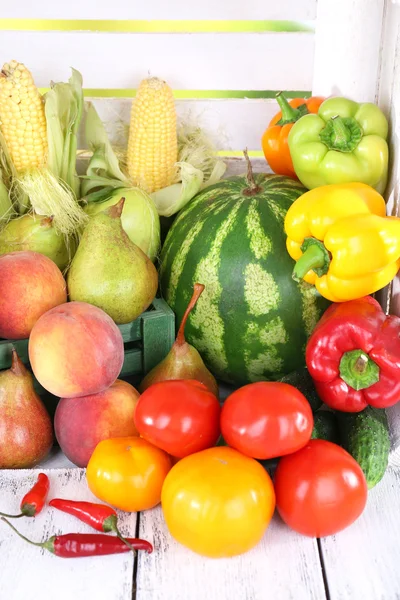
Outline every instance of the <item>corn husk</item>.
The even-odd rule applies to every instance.
[[[180,170],[180,182],[157,191],[150,195],[153,200],[160,216],[169,217],[175,214],[189,202],[200,190],[203,184],[204,176],[202,171],[193,167],[189,162],[177,163]]]
[[[192,126],[188,123],[182,122],[178,129],[178,149],[179,161],[188,163],[203,173],[203,181],[201,187],[203,189],[219,181],[223,176],[226,170],[226,164],[218,156],[214,145],[203,129],[197,126]]]
[[[82,115],[84,101],[82,87],[82,77],[78,70],[72,69],[72,75],[68,82],[51,83],[51,89],[44,95],[48,146],[47,167],[56,178],[73,191],[74,195],[79,199],[80,191],[80,182],[76,170],[77,137]]]
[[[93,153],[88,166],[86,174],[83,178],[82,185],[82,194],[85,198],[94,190],[100,190],[105,187],[109,188],[130,187],[130,181],[121,170],[117,156],[110,143],[104,126],[94,106],[90,103],[87,110],[85,132],[86,140],[89,148]]]
[[[1,178],[1,170],[0,172],[0,230],[4,226],[14,213],[13,207],[8,190]]]
[[[178,126],[178,148],[179,162],[176,163],[177,173],[175,182],[171,185],[151,194],[159,215],[165,217],[174,215],[180,210],[202,189],[220,180],[226,171],[226,164],[218,158],[215,148],[205,131],[198,127],[185,123]],[[110,143],[104,127],[94,107],[91,105],[88,110],[86,125],[86,139],[93,154],[82,184],[82,192],[86,200],[90,202],[93,193],[102,193],[102,190],[130,186],[129,180],[121,168],[124,163],[123,159],[119,158]]]
[[[24,174],[24,176],[19,180],[19,184],[24,193],[28,196],[35,214],[52,217],[55,229],[60,233],[68,237],[74,234],[85,226],[88,221],[88,216],[77,202],[75,197],[72,192],[47,169],[41,170],[37,169]]]
[[[16,171],[4,139],[0,133],[0,164],[6,176],[10,199],[18,215],[23,215],[29,211],[52,218],[52,227],[67,238],[76,234],[89,219],[78,203],[80,183],[76,170],[77,136],[82,116],[83,103],[82,78],[79,72],[72,68],[72,76],[67,83],[51,83],[51,89],[44,95],[48,146],[48,153],[45,165],[19,173]],[[65,243],[70,243],[66,238]]]
[[[179,160],[178,165],[177,183],[157,191],[151,194],[160,216],[169,217],[175,214],[180,210],[201,190],[219,181],[224,175],[226,168],[225,163],[217,157],[214,145],[203,130],[198,127],[192,127],[187,124],[181,124],[178,133],[178,148]]]

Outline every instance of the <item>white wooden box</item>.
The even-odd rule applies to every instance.
[[[175,90],[179,115],[196,119],[212,132],[221,155],[236,157],[247,146],[252,157],[260,159],[257,169],[267,169],[260,148],[261,135],[278,106],[273,95],[282,89],[290,96],[342,94],[359,101],[376,101],[390,118],[391,176],[387,191],[388,212],[399,215],[400,53],[400,2],[381,0],[205,0],[197,3],[186,0],[153,0],[146,2],[119,0],[72,0],[68,2],[19,0],[7,3],[3,0],[0,9],[0,63],[14,58],[26,64],[33,72],[38,87],[47,88],[51,80],[67,80],[72,65],[83,74],[86,97],[94,102],[114,143],[124,144],[132,97],[140,80],[150,74],[165,78]],[[323,540],[309,539],[292,533],[276,516],[260,545],[248,554],[231,560],[210,561],[194,555],[174,542],[167,532],[159,508],[140,515],[122,515],[122,532],[133,536],[135,532],[155,543],[155,554],[134,559],[129,555],[72,561],[64,561],[25,544],[0,523],[0,600],[50,599],[65,600],[239,600],[395,600],[400,598],[400,497],[398,472],[389,471],[381,485],[370,493],[367,510],[355,525],[342,533]],[[83,471],[54,455],[41,468],[47,468],[52,481],[52,494],[91,499]],[[46,510],[35,520],[19,520],[19,529],[38,541],[61,531],[90,531],[86,526],[61,513]],[[1,471],[0,476],[0,511],[17,512],[20,498],[35,479],[37,471]],[[387,309],[400,315],[400,279],[381,295]]]

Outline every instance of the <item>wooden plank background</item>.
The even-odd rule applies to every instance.
[[[72,66],[82,72],[86,97],[94,101],[101,116],[105,121],[113,143],[125,144],[131,101],[140,80],[150,74],[166,79],[176,93],[178,112],[183,119],[188,117],[208,128],[219,150],[240,151],[246,146],[251,150],[260,152],[262,133],[278,107],[273,94],[281,90],[300,95],[310,93],[313,79],[314,47],[315,36],[313,31],[317,5],[316,0],[283,0],[279,3],[256,0],[221,2],[210,0],[197,4],[179,0],[170,3],[160,0],[145,3],[117,0],[111,4],[94,0],[55,3],[51,0],[43,0],[35,6],[25,0],[1,8],[0,17],[0,54],[3,62],[14,58],[26,64],[32,72],[39,88],[47,89],[51,81],[67,80]],[[204,30],[210,27],[210,33],[192,33],[199,30],[199,19]],[[154,27],[154,33],[143,33],[152,23]],[[105,26],[114,33],[96,31]],[[81,135],[81,147],[86,146]],[[171,33],[177,28],[182,33]]]
[[[41,0],[36,5],[26,0],[20,0],[19,2],[5,3],[1,10],[1,18],[8,18],[75,19],[178,19],[220,19],[227,20],[258,19],[293,19],[310,20],[315,18],[316,14],[317,0],[280,0],[279,2],[268,0],[261,2],[257,0],[229,0],[229,2],[212,0],[204,0],[200,3],[189,2],[185,0],[176,0],[169,2],[162,0],[152,0],[148,2],[117,0],[110,2],[102,0],[88,0],[84,3],[80,0],[71,0],[62,3],[51,0]]]
[[[167,80],[173,88],[191,90],[246,90],[281,89],[310,90],[312,83],[313,35],[308,33],[276,33],[254,34],[243,33],[221,34],[214,33],[196,34],[134,34],[75,32],[19,32],[18,37],[18,51],[14,47],[16,32],[2,31],[0,38],[0,53],[1,57],[17,54],[18,60],[27,64],[33,72],[38,87],[48,87],[51,80],[66,80],[70,75],[70,65],[79,70],[83,74],[85,88],[136,88],[141,79],[150,75],[159,76]],[[302,55],[302,69],[295,67],[293,57]]]
[[[131,600],[134,558],[132,553],[108,556],[105,563],[103,557],[75,559],[63,559],[23,541],[4,523],[0,522],[1,575],[0,580],[0,598],[6,600],[22,600],[27,599],[56,600]],[[26,518],[14,520],[13,524],[25,535],[35,541],[44,541],[53,535],[72,532],[93,533],[93,529],[71,516],[51,508],[46,508],[35,518]],[[1,470],[0,475],[0,487],[1,511],[17,515],[20,501],[36,480],[38,470]],[[72,469],[46,470],[51,482],[49,500],[54,497],[96,501],[87,486],[84,469]],[[135,537],[136,523],[136,513],[119,513],[121,533],[130,537]]]

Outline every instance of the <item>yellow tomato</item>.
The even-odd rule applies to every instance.
[[[123,437],[103,440],[96,447],[87,466],[86,475],[89,488],[96,497],[120,509],[128,512],[145,510],[154,507],[160,502],[162,486],[165,478],[171,467],[171,461],[167,453],[139,437]]]
[[[243,553],[251,549],[261,540],[272,517],[275,507],[275,494],[271,479],[263,467],[256,461],[228,447],[214,447],[189,456],[181,460],[171,469],[164,482],[161,501],[166,523],[171,534],[177,541],[199,554],[209,557],[229,557]]]

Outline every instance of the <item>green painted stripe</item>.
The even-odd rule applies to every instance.
[[[287,33],[296,32],[313,33],[315,29],[313,22],[308,22],[281,20],[96,20],[32,19],[2,18],[0,22],[0,30],[7,31],[62,31],[66,32],[73,31],[98,32],[133,33],[257,33],[268,32]]]
[[[279,90],[251,90],[247,91],[243,90],[173,90],[175,99],[269,99],[274,99]],[[83,90],[85,97],[95,98],[132,98],[136,96],[137,89],[122,89],[116,88],[112,89],[94,88],[86,88]],[[286,98],[307,98],[311,96],[311,91],[285,90],[283,92]],[[50,89],[48,88],[39,88],[40,93],[44,94]]]

